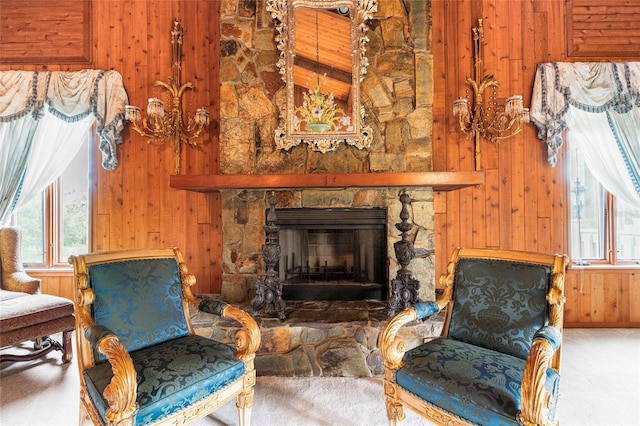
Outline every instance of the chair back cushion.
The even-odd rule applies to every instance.
[[[92,288],[95,298],[92,307],[92,315],[96,324],[105,326],[114,332],[130,353],[137,350],[189,334],[189,329],[182,302],[182,286],[177,262],[175,258],[154,258],[152,259],[128,260],[87,266],[88,285]],[[94,354],[94,359],[105,360],[103,356]]]
[[[456,269],[454,284],[454,301],[448,336],[457,340],[525,359],[529,353],[534,333],[548,322],[548,307],[546,296],[550,284],[551,270],[549,266],[501,260],[468,258],[459,258]]]

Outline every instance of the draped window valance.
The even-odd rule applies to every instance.
[[[121,134],[124,127],[124,110],[128,100],[120,74],[114,71],[94,70],[84,70],[76,72],[40,72],[10,71],[0,72],[0,223],[6,223],[16,210],[43,191],[47,186],[62,174],[91,133],[94,125],[100,139],[99,148],[102,153],[102,167],[111,171],[118,165],[116,145],[122,142]]]
[[[94,70],[84,70],[76,72],[48,72],[8,71],[0,72],[0,122],[11,122],[30,114],[34,120],[42,119],[46,111],[65,122],[77,122],[91,115],[95,117],[100,143],[99,148],[103,156],[102,166],[108,170],[112,170],[117,166],[116,145],[122,142],[121,134],[124,127],[124,107],[128,102],[121,75],[117,71]]]
[[[555,167],[558,152],[563,143],[565,129],[567,140],[577,144],[589,168],[608,191],[636,205],[640,205],[640,62],[600,63],[556,63],[540,63],[537,68],[531,106],[531,119],[538,128],[538,137],[548,146],[548,163]]]

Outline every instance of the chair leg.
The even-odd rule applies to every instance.
[[[254,394],[254,388],[253,387],[239,394],[237,398],[238,417],[239,421],[239,426],[250,426],[251,418],[251,413],[253,404]]]
[[[74,330],[68,330],[63,332],[62,337],[63,355],[62,359],[64,364],[71,362],[73,355],[71,339],[71,334]]]
[[[81,426],[85,426],[91,424],[91,419],[84,405],[81,400],[79,407],[79,418],[78,425]]]
[[[394,400],[390,398],[386,398],[386,408],[389,426],[402,426],[404,420],[406,416],[402,404],[397,404]]]

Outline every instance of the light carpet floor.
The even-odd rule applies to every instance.
[[[565,426],[587,426],[591,425],[614,426],[640,425],[640,329],[566,329],[564,335],[560,411],[560,423]],[[252,417],[252,426],[386,426],[386,418],[380,378],[300,378],[258,377]],[[44,359],[25,363],[3,363],[0,367],[0,425],[5,426],[35,425],[62,426],[78,424],[78,385],[76,364],[60,365],[60,354],[56,351]],[[199,421],[196,426],[224,426],[238,424],[235,403],[231,402],[210,416]],[[407,409],[406,426],[429,424]]]

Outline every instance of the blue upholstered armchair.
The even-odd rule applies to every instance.
[[[70,257],[74,268],[76,291],[76,335],[80,374],[81,415],[88,414],[94,424],[126,425],[187,423],[205,416],[236,397],[240,425],[249,425],[255,380],[254,357],[260,342],[260,331],[254,320],[246,313],[223,302],[196,298],[189,288],[195,283],[195,277],[189,274],[179,249],[141,249],[99,253]],[[188,304],[207,312],[238,320],[244,326],[236,335],[235,348],[194,334],[188,311]]]
[[[566,256],[488,249],[455,249],[448,266],[448,272],[440,279],[446,290],[436,302],[421,302],[390,319],[381,333],[378,344],[385,363],[384,391],[389,425],[400,425],[404,419],[404,407],[408,407],[437,424],[523,425],[553,425],[558,423],[557,412],[564,297],[564,277],[568,260]],[[404,324],[435,314],[447,308],[442,336],[408,350],[397,333]]]

